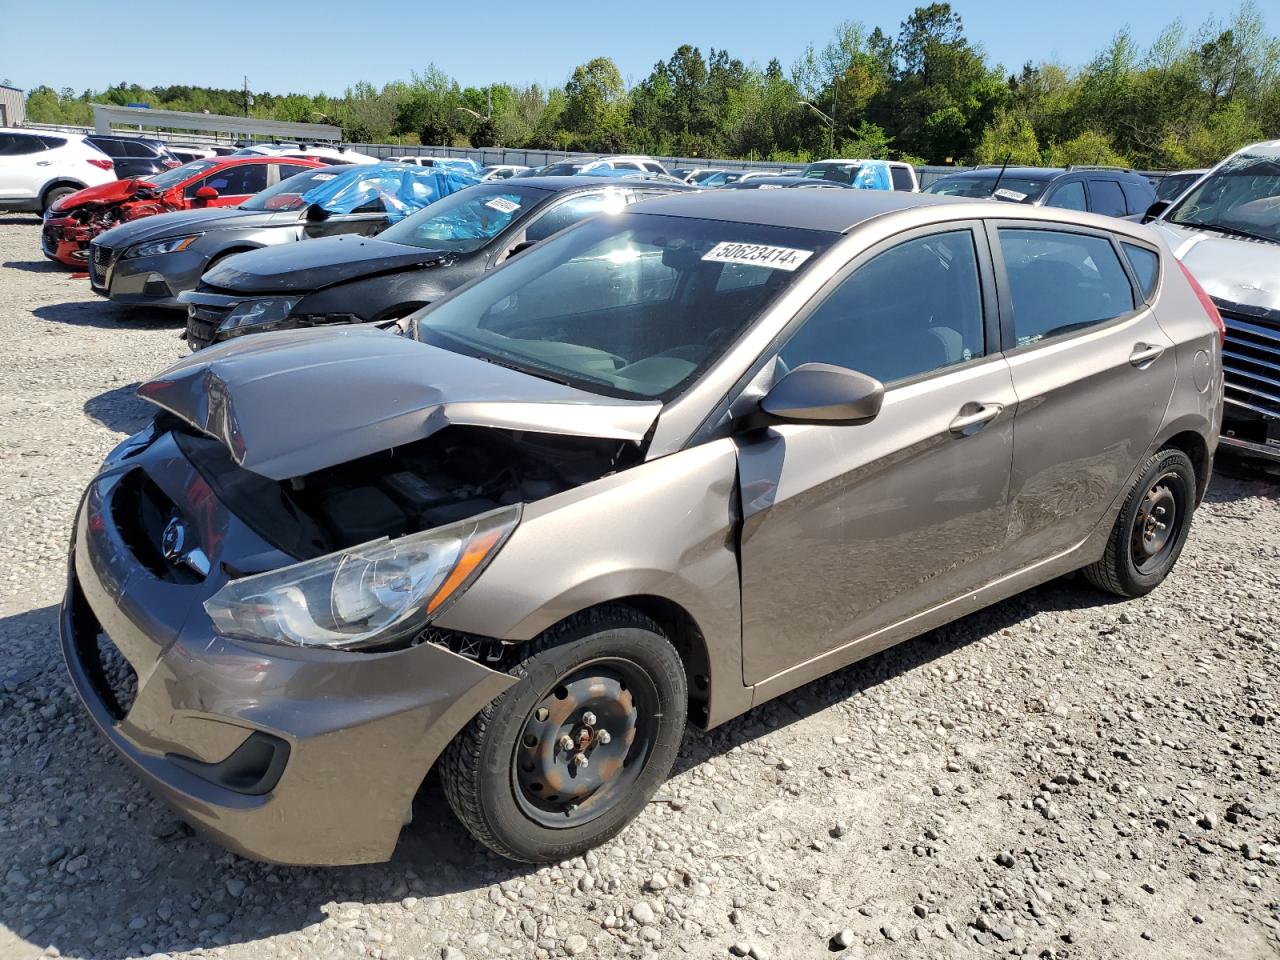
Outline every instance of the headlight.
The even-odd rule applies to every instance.
[[[497,552],[520,518],[520,506],[513,505],[453,524],[389,541],[384,539],[263,574],[232,581],[203,604],[218,633],[225,636],[293,645],[347,648],[381,643],[418,630],[441,613],[448,601],[464,592]]]
[[[300,298],[266,298],[243,302],[234,307],[217,328],[218,333],[236,332],[246,327],[279,323],[287,318],[291,310]]]
[[[172,238],[141,244],[132,248],[127,252],[126,256],[132,258],[159,255],[182,251],[186,249],[198,239],[200,235],[189,236]]]

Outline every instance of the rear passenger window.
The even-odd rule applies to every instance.
[[[896,191],[912,191],[914,186],[913,184],[910,170],[899,166],[891,166],[890,170],[893,188]]]
[[[67,138],[45,135],[39,135],[38,138],[44,145],[47,149],[55,149],[66,145]]]
[[[1101,215],[1121,217],[1126,214],[1125,200],[1119,184],[1115,181],[1102,179],[1092,179],[1089,186],[1092,203],[1092,211]]]
[[[1074,181],[1063,185],[1054,190],[1046,201],[1045,206],[1083,211],[1087,209],[1084,187],[1082,181]]]
[[[1123,242],[1122,246],[1138,280],[1144,298],[1148,301],[1152,299],[1158,282],[1159,270],[1159,259],[1157,254],[1147,248]]]
[[[1016,345],[1021,347],[1117,318],[1135,309],[1133,289],[1110,241],[1100,237],[1056,231],[1000,227],[998,231],[1010,289]]]
[[[15,156],[33,154],[45,151],[45,145],[34,136],[15,133],[0,133],[0,156]]]
[[[830,363],[859,371],[888,383],[964,362],[985,353],[982,306],[976,251],[970,230],[958,230],[910,240],[879,254],[852,273],[819,306],[779,352],[788,369],[810,362]]]

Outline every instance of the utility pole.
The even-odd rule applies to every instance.
[[[244,113],[245,118],[249,118],[249,109],[253,102],[252,98],[249,93],[247,75],[243,79]]]

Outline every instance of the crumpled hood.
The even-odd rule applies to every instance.
[[[232,293],[271,293],[317,290],[366,276],[435,264],[452,255],[443,252],[353,235],[344,235],[250,251],[225,260],[202,278],[204,283]]]
[[[142,189],[157,191],[155,186],[140,178],[128,178],[123,180],[116,180],[85,188],[59,199],[53,206],[54,212],[63,213],[88,204],[107,204],[123,202],[132,198]]]
[[[642,442],[661,408],[660,401],[635,401],[603,397],[375,329],[354,327],[267,333],[239,339],[193,354],[137,388],[139,395],[224,443],[240,466],[276,481],[296,477],[427,437],[451,424]]]
[[[250,228],[267,225],[283,217],[277,212],[242,210],[235,207],[213,207],[158,214],[122,224],[99,235],[98,242],[105,246],[113,248],[169,237],[205,232],[229,226]],[[292,212],[291,216],[295,221],[299,215]]]
[[[1159,231],[1178,259],[1182,261],[1209,295],[1222,303],[1240,307],[1242,312],[1280,320],[1280,244],[1232,237],[1206,230],[1185,228],[1163,221],[1155,221],[1148,225]]]

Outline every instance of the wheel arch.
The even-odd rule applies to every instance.
[[[41,188],[39,196],[42,210],[47,207],[46,199],[51,191],[61,187],[69,187],[75,190],[80,190],[85,189],[87,185],[83,182],[73,178],[64,176],[60,176],[52,179]]]
[[[1199,504],[1204,498],[1210,477],[1211,461],[1207,442],[1201,434],[1194,430],[1183,430],[1165,439],[1161,446],[1178,449],[1187,455],[1193,466],[1196,478],[1196,503]]]
[[[684,606],[669,598],[653,594],[633,594],[590,604],[564,617],[545,629],[545,633],[553,632],[566,622],[612,607],[626,607],[645,615],[659,626],[676,649],[684,665],[689,696],[689,721],[705,729],[709,725],[711,696],[713,687],[713,660],[704,634],[694,617]]]

